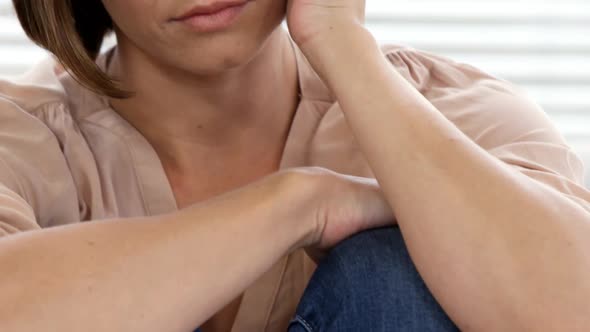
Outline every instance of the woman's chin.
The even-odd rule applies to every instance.
[[[182,68],[187,71],[204,75],[217,75],[239,69],[245,66],[260,53],[260,45],[253,45],[250,47],[245,47],[246,45],[242,44],[241,47],[233,47],[229,46],[209,48],[205,55],[200,48],[186,52],[179,52],[170,59],[170,64],[176,64],[176,68]]]
[[[223,56],[205,59],[196,57],[195,59],[199,59],[200,60],[182,64],[181,68],[188,73],[192,73],[201,76],[217,76],[234,71],[246,65],[247,63],[247,58],[228,56],[223,57]]]

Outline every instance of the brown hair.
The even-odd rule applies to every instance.
[[[95,62],[106,34],[113,29],[113,24],[111,19],[100,0],[12,0],[21,25],[28,36],[37,44],[55,55],[61,63],[81,84],[98,93],[115,98],[124,98],[131,94],[121,89],[116,82],[100,69]]]

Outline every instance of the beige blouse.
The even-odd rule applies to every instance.
[[[58,74],[55,62],[50,58],[20,78],[12,81],[0,80],[0,235],[7,236],[19,232],[60,225],[118,217],[152,216],[176,210],[177,206],[170,185],[157,155],[145,138],[111,108],[106,99],[82,87],[69,74]],[[540,108],[521,91],[510,84],[492,77],[470,66],[412,49],[390,45],[382,47],[384,55],[397,70],[453,123],[488,152],[528,176],[553,188],[590,211],[590,194],[583,186],[583,165]],[[368,177],[373,175],[334,98],[306,61],[301,52],[296,50],[301,98],[283,154],[281,168],[304,166],[320,166],[344,173]],[[280,260],[246,291],[232,332],[284,331],[315,266],[301,250]],[[108,57],[102,56],[97,63],[104,68]]]

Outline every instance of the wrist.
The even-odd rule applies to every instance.
[[[340,73],[347,70],[355,70],[365,62],[365,58],[383,57],[381,50],[374,36],[363,25],[349,25],[340,29],[335,28],[329,32],[319,34],[303,43],[298,44],[302,52],[313,68],[328,85],[330,80],[337,79]]]
[[[281,219],[287,223],[287,227],[293,230],[293,234],[297,237],[293,250],[308,247],[317,242],[318,235],[323,227],[320,206],[318,203],[318,192],[321,192],[321,188],[326,172],[322,168],[306,167],[285,170],[280,173],[279,196],[280,198],[276,204],[281,206]]]

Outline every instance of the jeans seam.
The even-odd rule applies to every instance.
[[[313,332],[314,329],[311,326],[304,318],[299,315],[296,315],[294,321],[295,321],[303,325],[305,329],[309,332]]]

